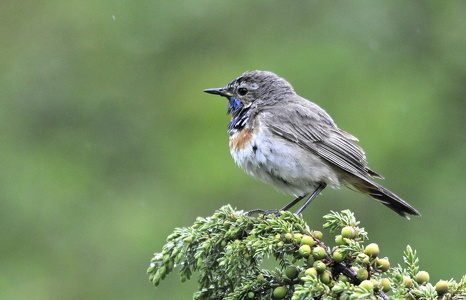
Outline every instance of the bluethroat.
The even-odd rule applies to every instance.
[[[358,140],[352,135],[338,128],[330,116],[321,107],[296,94],[292,86],[284,79],[271,72],[265,71],[253,71],[244,73],[229,83],[226,87],[204,90],[204,92],[225,97],[228,101],[228,114],[231,114],[231,120],[228,127],[230,152],[237,165],[250,175],[282,192],[292,195],[296,198],[281,209],[286,211],[306,197],[306,202],[295,212],[299,215],[326,186],[337,188],[342,184],[352,187],[356,190],[373,198],[407,219],[409,215],[421,215],[418,211],[398,196],[373,180],[382,176],[368,168],[364,150],[354,142]]]

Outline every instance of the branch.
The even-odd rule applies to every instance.
[[[445,281],[441,280],[434,287],[429,281],[429,273],[419,270],[417,254],[408,246],[404,254],[405,268],[398,266],[391,269],[388,258],[379,258],[380,248],[374,243],[364,246],[368,234],[359,224],[351,211],[333,212],[323,217],[327,222],[323,225],[333,233],[338,233],[335,238],[336,246],[328,247],[322,241],[322,232],[311,230],[301,216],[285,211],[275,214],[251,216],[241,211],[235,211],[229,206],[224,206],[208,218],[198,218],[192,227],[178,228],[168,238],[160,253],[155,254],[147,271],[151,282],[156,286],[175,268],[179,268],[180,277],[182,282],[190,278],[194,272],[198,273],[199,290],[194,293],[194,299],[293,299],[432,299],[460,299],[466,292],[466,275],[458,282],[453,280]],[[274,258],[275,270],[261,268],[264,260]]]

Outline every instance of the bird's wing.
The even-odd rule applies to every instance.
[[[310,102],[297,101],[292,103],[287,103],[286,106],[280,107],[280,114],[269,114],[269,118],[263,118],[261,119],[272,133],[282,137],[319,156],[335,166],[347,172],[351,175],[344,178],[346,182],[350,184],[357,190],[372,197],[380,202],[400,215],[408,218],[408,214],[420,216],[420,213],[413,207],[398,196],[374,181],[370,177],[375,177],[384,178],[368,168],[364,152],[361,148],[352,141],[357,139],[338,128],[328,114],[318,106]]]
[[[382,178],[383,177],[366,167],[367,163],[363,149],[353,142],[356,138],[338,128],[328,114],[318,106],[306,100],[307,104],[297,103],[289,103],[281,109],[280,115],[274,114],[273,119],[267,118],[265,123],[271,132],[299,145],[301,147],[321,157],[336,166],[347,172],[365,180],[370,176]]]

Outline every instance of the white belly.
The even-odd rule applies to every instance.
[[[332,187],[338,187],[340,180],[332,167],[322,159],[296,145],[292,145],[289,141],[277,136],[272,136],[271,133],[258,132],[251,139],[251,140],[240,148],[230,147],[232,157],[238,165],[250,175],[258,179],[263,182],[271,185],[276,189],[296,197],[306,195],[312,193],[317,187],[319,183],[323,182]],[[238,132],[230,137],[230,141],[234,140]]]

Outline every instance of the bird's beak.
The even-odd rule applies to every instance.
[[[203,91],[210,94],[218,95],[226,97],[232,97],[233,95],[232,93],[227,91],[226,89],[222,88],[216,88],[212,89],[207,89]]]

